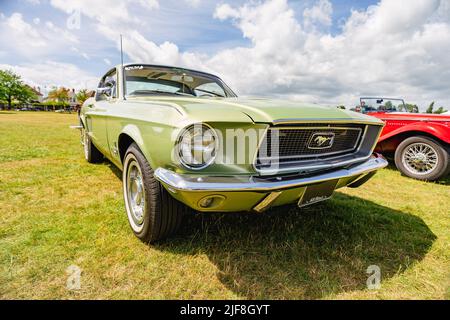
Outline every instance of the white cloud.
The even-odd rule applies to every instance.
[[[409,0],[407,7],[394,0],[383,0],[377,5],[362,11],[353,11],[345,22],[341,33],[333,36],[315,25],[331,26],[333,8],[327,0],[320,0],[303,12],[304,21],[299,21],[286,0],[270,0],[263,2],[252,2],[236,7],[224,2],[216,7],[214,17],[223,21],[230,20],[252,44],[247,47],[238,47],[226,49],[209,56],[203,54],[181,51],[177,45],[168,41],[158,44],[148,39],[134,27],[132,20],[125,23],[129,14],[125,9],[120,28],[125,29],[124,50],[132,61],[177,65],[201,69],[219,74],[242,94],[259,95],[281,95],[321,102],[353,104],[357,102],[360,94],[402,96],[409,100],[424,104],[434,99],[450,105],[450,93],[446,85],[450,80],[450,39],[450,22],[443,19],[449,12],[448,0]],[[112,23],[94,15],[99,22],[98,31],[107,38],[117,43],[118,23]]]
[[[303,13],[305,27],[309,27],[317,23],[326,26],[331,26],[332,22],[332,15],[333,11],[332,4],[327,0],[319,0],[318,4],[310,8],[305,9]]]
[[[55,26],[52,22],[48,21],[44,24],[40,24],[40,19],[35,18],[32,25],[25,21],[21,13],[15,12],[8,17],[3,15],[0,18],[0,27],[1,43],[8,46],[10,52],[15,52],[23,56],[34,59],[37,57],[47,55],[53,52],[62,52],[69,44],[75,44],[79,42],[78,38],[67,30]]]
[[[159,2],[156,0],[99,0],[91,1],[87,4],[85,1],[73,0],[50,0],[50,4],[54,7],[67,13],[68,14],[72,14],[75,12],[79,12],[88,17],[96,20],[102,24],[113,26],[125,22],[139,22],[130,13],[128,9],[131,6],[137,5],[150,10],[159,8]]]
[[[200,5],[201,1],[202,0],[184,0],[186,3],[192,7],[196,8]]]
[[[99,78],[83,70],[72,64],[55,62],[51,61],[47,61],[43,63],[37,63],[17,65],[0,64],[0,69],[12,70],[21,75],[24,81],[31,86],[40,86],[44,90],[45,86],[48,89],[54,86],[63,86],[76,89],[87,88],[91,89],[95,88]]]
[[[243,5],[237,6],[224,2],[216,7],[214,18],[234,25],[249,42],[246,47],[231,47],[209,55],[180,50],[177,44],[168,41],[154,42],[141,31],[146,21],[133,16],[130,5],[147,10],[158,10],[158,1],[129,0],[123,1],[97,0],[85,5],[82,1],[68,0],[50,0],[53,6],[69,14],[77,10],[97,23],[96,31],[102,38],[114,42],[119,49],[118,33],[126,34],[124,41],[124,51],[132,61],[186,66],[216,73],[240,93],[254,95],[281,95],[320,102],[356,104],[360,95],[384,95],[405,97],[409,101],[424,105],[433,100],[450,107],[450,53],[450,0],[409,0],[407,4],[397,0],[381,0],[378,4],[361,11],[353,10],[338,33],[329,34],[334,9],[328,0],[318,0],[297,15],[286,0],[250,1]],[[20,14],[0,18],[1,27],[7,26],[13,43],[23,50],[32,46],[44,48],[49,38],[25,22]],[[67,33],[63,42],[76,44],[76,38]],[[54,25],[45,25],[46,33],[58,33]],[[196,6],[197,0],[184,0]],[[102,59],[108,66],[112,63],[107,59]],[[14,41],[13,36],[21,41]]]
[[[11,40],[16,39],[20,39],[20,41],[12,42],[21,49],[27,50],[31,47],[37,48],[38,47],[43,47],[47,44],[40,33],[32,26],[24,21],[22,14],[15,12],[9,17],[4,17],[0,20],[0,24],[2,31],[3,35],[10,38]]]
[[[333,103],[357,103],[358,97],[363,94],[401,96],[424,105],[434,99],[450,106],[450,90],[447,85],[450,81],[450,21],[441,19],[449,12],[449,0],[409,0],[407,6],[396,0],[385,0],[363,11],[353,11],[345,24],[341,33],[334,36],[327,33],[302,27],[301,21],[296,20],[287,2],[283,0],[273,0],[262,3],[252,3],[239,7],[222,4],[217,7],[215,17],[222,19],[231,19],[232,23],[241,30],[243,36],[251,40],[252,46],[248,48],[235,48],[222,51],[211,57],[205,64],[221,74],[244,94],[270,95],[277,94]],[[326,1],[319,1],[314,7],[305,10],[305,17],[316,19],[323,24],[328,24],[331,8],[327,9],[328,16],[319,14],[313,8],[327,8]]]
[[[111,61],[109,59],[105,58],[102,60],[104,61],[106,65],[110,66],[111,65]]]
[[[214,17],[221,20],[225,20],[231,18],[235,18],[239,17],[239,11],[236,9],[231,7],[229,4],[225,3],[216,7],[216,9],[214,13]]]

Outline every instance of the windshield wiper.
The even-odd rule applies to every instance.
[[[194,90],[204,92],[206,93],[221,97],[225,97],[225,96],[214,92],[202,89],[196,89]]]

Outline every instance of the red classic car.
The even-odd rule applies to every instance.
[[[382,132],[375,151],[383,154],[387,157],[395,160],[396,167],[404,174],[410,177],[421,180],[434,181],[446,176],[450,171],[450,115],[426,114],[420,113],[416,110],[407,107],[402,99],[372,98],[361,98],[359,111],[383,120],[386,124]]]

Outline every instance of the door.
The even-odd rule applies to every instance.
[[[117,73],[115,68],[107,73],[101,80],[95,96],[95,102],[88,106],[89,110],[85,113],[87,122],[88,132],[94,144],[105,156],[110,157],[110,150],[108,145],[107,126],[107,118],[112,105],[116,103],[117,99]]]

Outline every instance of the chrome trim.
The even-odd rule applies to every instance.
[[[286,124],[290,124],[313,123],[321,123],[325,122],[331,124],[339,124],[343,123],[348,124],[357,124],[376,125],[383,126],[386,124],[381,120],[377,121],[371,120],[367,120],[348,118],[343,118],[339,119],[333,118],[316,118],[310,119],[300,118],[298,119],[278,119],[271,121],[275,125]],[[378,118],[373,118],[376,119]]]
[[[382,132],[384,128],[384,124],[380,129],[378,133],[377,138],[376,137],[375,142],[372,147],[370,151],[370,154],[374,153],[374,151],[377,145],[380,138]],[[365,136],[362,138],[365,139]]]
[[[333,152],[324,153],[316,155],[312,154],[306,155],[280,156],[279,159],[300,158],[318,157],[322,157],[330,155],[338,154],[350,151],[355,149],[359,143],[358,149],[356,149],[354,153],[356,153],[360,150],[361,146],[366,134],[368,126],[367,125],[364,127],[364,134],[361,139],[361,133],[363,130],[360,128],[336,127],[323,126],[317,127],[278,127],[280,128],[273,127],[269,127],[266,132],[264,137],[259,146],[257,153],[258,154],[260,148],[262,143],[266,137],[269,130],[283,130],[287,129],[294,130],[310,130],[315,129],[319,130],[324,129],[350,130],[359,131],[359,134],[354,146],[352,148]],[[260,159],[266,160],[267,159],[273,159],[269,157],[265,157]],[[256,167],[256,160],[259,158],[256,156],[255,163],[255,169]],[[321,132],[317,132],[316,135]],[[331,148],[332,146],[328,147]]]
[[[256,166],[256,162],[258,151],[256,152],[255,159],[252,166],[255,171],[256,172],[263,176],[300,171],[310,171],[322,169],[327,168],[335,168],[345,166],[364,161],[370,158],[373,153],[375,149],[382,132],[385,125],[384,123],[381,123],[377,137],[370,151],[367,156],[356,158],[334,164],[326,163],[328,164],[306,166],[302,165],[286,168],[279,168],[271,170],[265,169],[258,169]],[[358,154],[362,147],[363,143],[366,138],[369,125],[366,125],[362,136],[360,142],[358,149],[351,154]],[[339,155],[335,157],[327,158],[326,160],[332,161],[340,158],[349,156],[349,153],[344,155]],[[299,162],[297,161],[289,162],[294,163]],[[284,162],[284,164],[290,164],[288,162]]]
[[[203,122],[196,123],[190,124],[185,127],[180,131],[176,140],[175,149],[175,155],[178,159],[181,165],[187,169],[195,171],[202,170],[208,167],[213,164],[217,156],[217,152],[220,148],[220,144],[219,137],[216,131],[213,127],[208,124]],[[203,165],[198,167],[193,167],[186,163],[183,158],[179,154],[179,148],[180,142],[184,134],[189,131],[189,129],[197,125],[204,126],[211,130],[214,136],[215,140],[215,155],[207,162]]]
[[[157,168],[154,174],[155,178],[167,188],[179,191],[200,192],[227,192],[234,191],[241,192],[245,191],[258,192],[276,191],[314,184],[320,182],[357,176],[363,174],[378,170],[387,166],[388,162],[383,157],[376,155],[372,155],[370,159],[365,162],[350,168],[342,168],[332,172],[320,173],[316,175],[307,177],[301,176],[287,180],[267,181],[261,180],[257,181],[258,176],[212,176],[183,174],[179,174],[163,168]],[[338,164],[342,167],[342,162]]]
[[[281,191],[275,191],[277,192],[273,192],[268,195],[258,204],[252,210],[258,213],[261,213],[269,209],[272,204],[282,193]]]

